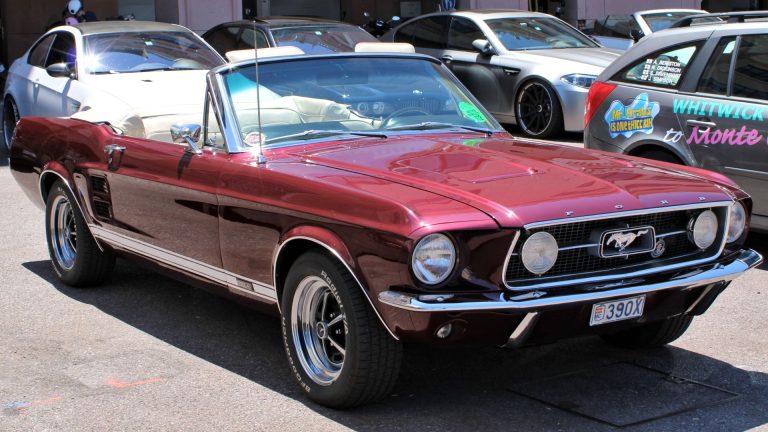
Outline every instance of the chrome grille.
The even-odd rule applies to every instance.
[[[548,286],[557,285],[567,285],[571,280],[598,275],[616,274],[645,269],[654,270],[663,265],[713,258],[719,251],[722,246],[727,215],[727,207],[698,208],[646,214],[632,214],[621,217],[581,221],[532,228],[523,232],[511,253],[506,267],[505,282],[510,289],[527,289],[543,284]],[[594,240],[594,233],[617,228],[627,228],[649,225],[654,227],[657,239],[663,238],[666,244],[666,251],[658,258],[652,257],[650,252],[634,255],[602,258],[593,252],[599,241]],[[540,231],[546,231],[555,237],[560,248],[557,261],[551,270],[540,276],[530,273],[522,264],[519,255],[522,245],[529,236]],[[717,241],[708,249],[703,251],[697,248],[689,239],[687,230],[688,224],[692,217],[708,209],[713,210],[718,217],[719,229]]]

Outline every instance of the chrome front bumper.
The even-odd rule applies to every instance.
[[[688,289],[733,280],[746,271],[761,264],[764,258],[754,250],[748,249],[739,252],[737,257],[727,260],[708,264],[675,273],[667,280],[650,283],[638,283],[634,280],[626,281],[619,279],[611,283],[606,283],[601,290],[577,294],[549,295],[544,291],[540,297],[531,294],[529,299],[519,295],[508,299],[503,293],[493,298],[488,297],[482,300],[472,299],[461,299],[459,294],[444,294],[418,295],[393,291],[382,291],[378,297],[381,302],[390,306],[416,312],[505,311],[515,311],[524,312],[559,306],[564,306],[672,289]]]

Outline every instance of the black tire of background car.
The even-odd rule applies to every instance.
[[[615,333],[600,335],[608,343],[625,348],[631,348],[635,349],[657,347],[665,345],[677,339],[685,333],[694,318],[688,315],[678,315],[661,321],[647,324]]]
[[[320,404],[337,409],[351,408],[378,400],[389,394],[397,380],[402,359],[402,345],[383,328],[355,280],[339,262],[322,252],[310,251],[298,258],[289,271],[282,296],[282,329],[285,349],[292,372],[309,398]],[[329,385],[321,386],[308,377],[299,360],[291,329],[291,319],[292,305],[298,285],[303,279],[312,276],[323,278],[328,281],[328,286],[340,302],[348,332],[346,336],[346,352],[343,365],[337,379]]]
[[[564,124],[562,108],[558,98],[554,90],[548,84],[543,81],[534,79],[523,84],[518,92],[514,105],[516,120],[518,125],[526,135],[537,138],[550,138],[562,135],[564,128]],[[528,126],[531,122],[530,117],[527,125],[521,113],[521,103],[523,98],[534,99],[530,102],[539,102],[544,110],[549,107],[550,116],[549,121],[545,127],[532,128]]]
[[[19,120],[18,109],[15,102],[11,97],[7,97],[3,104],[2,123],[3,138],[4,144],[7,149],[10,149],[10,138],[12,137],[16,124]]]
[[[60,279],[66,284],[73,287],[88,287],[97,285],[109,278],[114,267],[116,257],[111,253],[100,250],[91,234],[74,198],[63,181],[57,180],[52,186],[47,197],[46,208],[46,236],[48,243],[49,254],[55,271]],[[64,268],[59,262],[54,251],[52,223],[53,204],[58,197],[64,197],[70,204],[75,223],[76,239],[74,265],[69,269]]]
[[[678,164],[681,165],[685,165],[682,160],[671,152],[667,150],[659,149],[652,149],[648,150],[645,150],[637,153],[636,156],[659,161]]]

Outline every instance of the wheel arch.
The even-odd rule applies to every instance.
[[[685,166],[696,166],[689,155],[681,151],[676,147],[664,142],[656,141],[639,141],[626,148],[625,153],[631,156],[640,156],[640,154],[651,150],[660,150],[669,153],[681,161]]]
[[[395,340],[400,340],[386,323],[373,302],[359,274],[354,270],[356,266],[353,258],[345,244],[337,235],[323,228],[307,226],[295,228],[287,233],[276,248],[273,259],[273,279],[278,308],[282,311],[281,303],[283,288],[289,270],[294,261],[304,253],[311,250],[322,251],[342,264],[353,278],[381,323],[387,331]]]

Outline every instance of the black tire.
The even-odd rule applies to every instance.
[[[106,280],[111,274],[115,261],[114,255],[108,252],[102,252],[97,245],[91,234],[75,200],[68,188],[61,180],[57,180],[52,186],[47,197],[46,208],[46,234],[50,256],[54,270],[63,283],[75,287],[86,287],[96,285]]]
[[[20,118],[17,106],[14,100],[10,96],[4,100],[2,119],[3,123],[2,127],[3,131],[3,141],[6,148],[10,150],[11,141],[16,125]]]
[[[647,150],[637,153],[636,156],[653,160],[671,163],[682,165],[685,165],[681,159],[671,152],[666,150],[658,149],[650,149],[652,150]]]
[[[634,348],[632,349],[657,347],[665,345],[677,339],[685,333],[694,318],[688,315],[681,315],[669,318],[662,321],[647,324],[634,328],[628,329],[615,333],[600,335],[608,343],[625,348]]]
[[[389,394],[397,379],[402,358],[402,345],[392,337],[381,324],[355,280],[338,261],[320,252],[308,252],[297,259],[288,273],[282,297],[282,328],[285,350],[293,374],[309,398],[320,404],[337,409],[350,408],[375,401]],[[342,345],[343,353],[334,347]]]
[[[540,80],[531,80],[522,85],[515,99],[515,111],[516,121],[518,125],[527,136],[538,138],[549,138],[562,135],[564,128],[564,124],[562,108],[556,93],[550,85]]]

